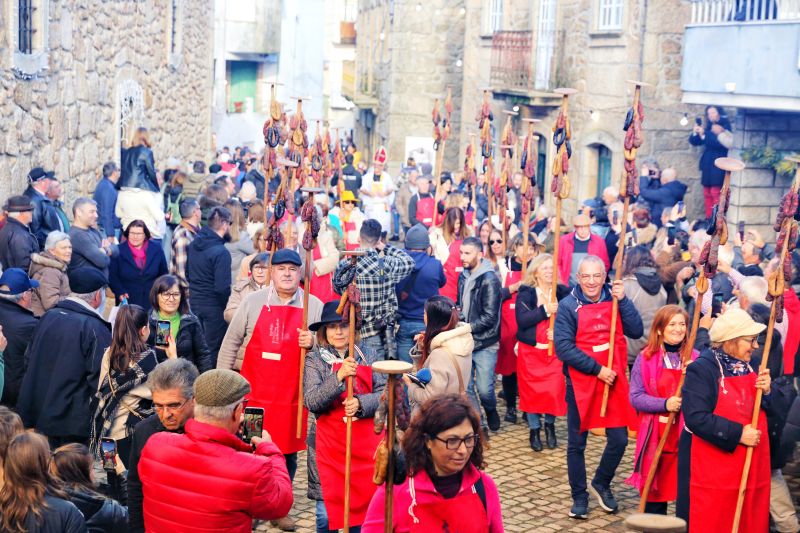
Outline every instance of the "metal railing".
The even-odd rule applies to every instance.
[[[700,25],[728,23],[748,23],[781,20],[800,20],[800,0],[692,0],[691,24]]]
[[[492,43],[491,66],[490,78],[492,86],[501,89],[505,89],[525,91],[530,90],[533,86],[532,68],[533,64],[532,51],[532,31],[501,31],[493,34]]]

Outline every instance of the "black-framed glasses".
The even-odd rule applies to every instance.
[[[450,437],[446,439],[439,438],[438,436],[432,436],[432,439],[445,443],[447,450],[458,450],[463,442],[467,449],[471,449],[475,447],[480,437],[477,433],[473,433],[462,438],[458,437]]]
[[[344,201],[343,203],[347,205],[356,205],[356,202],[354,201]]]
[[[163,404],[165,405],[153,403],[153,407],[154,411],[159,412],[163,412],[168,411],[173,413],[179,410],[186,405],[189,400],[188,398],[182,402],[178,403]]]
[[[740,339],[748,343],[752,346],[754,347],[758,345],[758,337],[741,337]]]
[[[501,240],[490,240],[488,241],[490,245],[498,244],[502,244],[503,241]]]
[[[163,292],[158,294],[163,297],[166,300],[178,300],[182,297],[180,292]]]

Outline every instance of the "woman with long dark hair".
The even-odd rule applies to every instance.
[[[127,530],[128,509],[116,501],[106,497],[98,492],[94,481],[93,464],[93,457],[89,449],[81,443],[71,443],[58,448],[53,452],[49,470],[51,474],[61,481],[70,500],[83,514],[88,530],[93,533],[119,533]]]
[[[5,481],[0,493],[0,531],[11,533],[83,533],[87,531],[85,520],[78,508],[71,502],[61,483],[49,472],[50,451],[46,438],[34,432],[25,432],[18,435],[9,443],[4,466]]]
[[[394,486],[393,524],[395,531],[443,531],[442,524],[447,524],[450,531],[479,531],[497,533],[504,532],[499,494],[492,478],[484,472],[483,443],[480,435],[481,429],[479,416],[467,398],[457,394],[446,394],[430,399],[419,408],[401,442],[408,469],[408,476],[403,483]],[[384,531],[385,517],[385,485],[380,485],[373,497],[361,533],[378,533]]]
[[[694,146],[703,146],[704,150],[699,162],[699,168],[701,172],[701,182],[703,189],[705,212],[706,218],[710,217],[713,206],[719,202],[720,191],[724,180],[724,171],[715,166],[714,161],[718,158],[727,156],[732,138],[731,133],[732,127],[722,107],[710,105],[705,107],[705,125],[695,124],[693,131],[689,138],[689,143]]]
[[[457,296],[458,277],[463,269],[460,259],[460,246],[463,239],[470,235],[463,210],[455,207],[446,209],[441,224],[433,229],[430,236],[433,254],[442,264],[445,272],[446,284],[440,290],[440,294],[455,300]]]
[[[126,299],[129,304],[136,304],[147,310],[150,306],[149,299],[150,291],[154,282],[158,277],[168,273],[167,261],[161,246],[151,242],[151,234],[146,224],[141,220],[134,220],[128,224],[123,233],[125,240],[119,246],[119,254],[111,258],[109,269],[109,284],[116,297],[117,304]]]
[[[622,277],[625,293],[641,316],[645,332],[650,331],[656,312],[667,304],[667,294],[662,284],[658,266],[649,248],[643,245],[638,245],[628,249],[625,253]],[[627,338],[627,357],[629,368],[633,366],[635,360],[648,341],[647,337],[643,336],[638,339]]]
[[[117,465],[119,472],[123,471],[130,454],[131,438],[135,426],[141,421],[153,414],[151,390],[146,386],[147,377],[158,363],[156,352],[146,344],[150,333],[147,313],[139,305],[126,305],[120,307],[116,317],[112,335],[112,343],[103,356],[94,405],[96,405],[90,440],[92,450],[99,455],[100,438],[112,438],[117,441],[118,457]],[[168,358],[177,358],[175,343],[170,334],[166,353]]]
[[[19,415],[5,406],[0,405],[0,489],[2,489],[4,483],[3,470],[3,466],[9,443],[15,436],[25,431],[22,421]]]
[[[412,406],[418,406],[431,397],[443,394],[456,394],[465,392],[472,368],[472,353],[474,345],[470,324],[460,322],[458,309],[450,298],[440,295],[429,298],[425,304],[424,313],[425,331],[416,338],[417,344],[410,353],[418,369],[429,368],[431,376],[430,381],[423,387],[413,381],[407,376],[402,377],[408,388],[408,393]]]

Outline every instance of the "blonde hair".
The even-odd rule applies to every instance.
[[[522,283],[524,285],[532,287],[537,287],[536,274],[539,268],[547,261],[553,261],[553,256],[547,253],[543,253],[533,258],[529,264]]]
[[[152,145],[150,138],[147,128],[139,127],[134,132],[131,139],[130,147],[134,147],[143,145],[151,149]]]

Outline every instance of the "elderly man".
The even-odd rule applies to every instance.
[[[17,405],[17,409],[26,427],[31,427],[47,436],[53,448],[71,442],[88,443],[92,413],[90,403],[98,388],[98,380],[103,353],[111,344],[111,325],[102,318],[99,309],[103,309],[107,279],[98,269],[83,267],[72,270],[69,274],[70,296],[61,301],[41,318],[30,345],[28,366],[23,380]]]
[[[283,249],[275,252],[272,262],[270,285],[245,297],[234,315],[220,348],[217,368],[238,370],[254,387],[248,397],[250,406],[263,407],[268,415],[263,424],[278,447],[285,455],[289,475],[293,480],[297,465],[297,452],[305,448],[306,415],[302,417],[303,428],[300,438],[296,438],[300,356],[301,348],[311,349],[314,337],[310,331],[302,329],[303,289],[299,288],[302,262],[295,250]],[[317,322],[321,316],[323,303],[313,295],[309,295],[308,323]],[[278,524],[281,529],[290,531],[294,529],[294,522],[286,515]],[[244,345],[244,355],[240,362],[236,358]]]
[[[650,203],[652,219],[658,227],[662,227],[662,214],[666,211],[668,212],[674,205],[683,200],[688,187],[677,180],[677,173],[675,169],[670,167],[665,169],[661,172],[660,186],[653,188],[643,188],[640,192],[640,197]]]
[[[34,207],[32,219],[30,223],[32,233],[34,234],[39,244],[40,249],[43,247],[47,234],[51,231],[60,229],[60,223],[57,212],[47,194],[52,181],[56,180],[54,171],[46,171],[40,167],[35,167],[29,172],[28,177],[29,187],[22,193],[29,198]]]
[[[198,369],[190,362],[182,357],[161,362],[147,377],[147,387],[151,390],[153,406],[155,413],[137,425],[133,433],[127,478],[128,496],[127,502],[129,514],[128,529],[129,533],[145,533],[142,508],[143,497],[141,480],[137,469],[143,449],[150,438],[157,433],[165,431],[176,433],[183,433],[186,422],[194,415],[194,384],[198,376]]]
[[[417,193],[410,197],[408,208],[408,218],[412,225],[423,224],[426,228],[430,228],[433,223],[436,206],[434,196],[430,191],[431,180],[430,176],[423,176],[417,179]]]
[[[69,266],[70,270],[86,267],[94,268],[100,271],[106,276],[108,275],[111,256],[114,250],[108,239],[104,239],[96,227],[98,216],[98,207],[95,201],[87,197],[82,197],[75,200],[72,207],[74,220],[69,232],[70,237],[73,247],[73,253]]]
[[[38,281],[29,279],[28,275],[22,269],[12,268],[4,271],[0,279],[0,325],[8,343],[0,358],[4,363],[4,369],[1,404],[13,408],[16,404],[25,369],[25,352],[32,339],[38,320],[31,310],[32,298],[32,291],[39,287]]]
[[[11,196],[2,208],[8,214],[7,221],[0,232],[0,265],[2,269],[19,268],[27,272],[30,266],[32,254],[40,251],[40,246],[30,227],[33,215],[34,207],[29,198],[25,196]]]
[[[627,425],[633,422],[633,413],[628,400],[629,390],[625,372],[627,364],[625,336],[636,338],[643,336],[643,323],[632,302],[626,298],[622,281],[614,281],[610,288],[605,282],[607,274],[603,260],[594,256],[587,256],[578,264],[578,284],[569,295],[559,302],[554,331],[554,343],[557,357],[563,362],[566,381],[567,422],[568,426],[567,467],[573,502],[570,518],[586,519],[588,515],[588,499],[584,453],[589,428],[606,428],[607,444],[589,489],[605,512],[614,513],[619,509],[610,486],[627,444]],[[606,416],[600,416],[602,400],[606,384],[610,387]],[[613,341],[616,350],[612,368],[607,367],[609,346]],[[611,317],[612,297],[618,301],[618,316]],[[610,339],[611,320],[617,321],[614,339]]]
[[[253,519],[273,519],[286,514],[293,503],[292,487],[281,451],[273,442],[268,431],[264,430],[261,437],[254,436],[248,444],[236,437],[244,420],[244,412],[251,386],[245,378],[230,370],[214,369],[198,377],[194,385],[194,418],[187,421],[184,428],[185,434],[162,432],[153,435],[144,447],[138,466],[143,492],[143,514],[146,531],[158,533],[180,530],[188,532],[223,531],[234,533],[250,533]],[[277,413],[266,411],[265,424]]]
[[[584,257],[591,255],[601,259],[606,271],[611,267],[607,249],[604,239],[590,232],[591,220],[587,214],[577,214],[572,221],[574,230],[561,237],[560,244],[560,253],[558,259],[558,276],[559,282],[575,286],[578,282],[577,278],[578,266]]]

